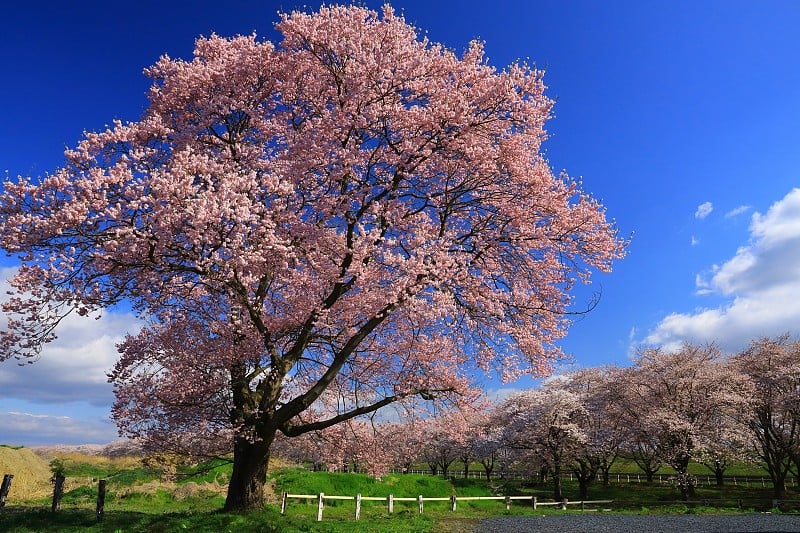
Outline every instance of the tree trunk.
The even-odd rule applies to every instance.
[[[771,476],[773,484],[773,496],[777,499],[782,499],[786,497],[786,474],[782,472],[778,472]]]
[[[588,492],[589,480],[585,477],[581,476],[578,480],[579,480],[579,500],[588,500]]]
[[[552,474],[553,480],[553,499],[556,501],[561,501],[563,498],[562,491],[561,468],[560,464],[557,460],[553,466]]]
[[[492,460],[491,462],[484,460],[485,461],[481,461],[486,476],[487,482],[491,482],[492,478],[492,474],[494,469],[494,461]]]
[[[271,440],[267,441],[250,442],[243,437],[236,436],[234,444],[234,451],[233,470],[224,507],[224,511],[243,511],[263,508],[264,500],[264,487],[266,480]]]
[[[575,469],[573,472],[577,478],[579,483],[579,500],[588,500],[588,489],[590,485],[596,478],[596,470],[594,470],[588,465],[582,465],[581,469]]]
[[[691,458],[687,455],[683,455],[671,466],[676,470],[678,483],[682,498],[684,501],[688,501],[695,496],[695,490],[693,477],[688,474],[688,465]]]

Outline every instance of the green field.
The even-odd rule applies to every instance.
[[[535,512],[529,502],[515,501],[508,511],[503,501],[461,501],[453,513],[448,501],[425,502],[424,513],[420,515],[417,502],[395,502],[394,513],[390,515],[385,502],[363,501],[360,521],[354,521],[354,500],[326,500],[322,522],[317,522],[317,500],[289,499],[285,515],[280,514],[281,493],[386,497],[446,497],[522,495],[536,496],[539,502],[546,502],[552,493],[551,485],[469,479],[447,479],[423,475],[390,475],[378,481],[362,474],[329,473],[282,467],[274,470],[270,475],[268,503],[263,511],[237,514],[220,512],[231,465],[223,461],[189,467],[179,467],[169,481],[163,480],[157,471],[145,468],[132,459],[110,460],[73,455],[59,459],[67,477],[67,486],[59,512],[51,513],[49,495],[19,501],[10,496],[5,512],[0,513],[0,531],[23,532],[55,531],[168,532],[176,531],[215,532],[387,532],[467,531],[482,518],[510,514],[581,513],[578,505],[565,511],[539,506]],[[770,508],[771,489],[757,484],[719,487],[698,486],[696,501],[689,503],[676,503],[678,491],[667,483],[611,483],[607,488],[598,482],[590,486],[589,499],[614,500],[613,504],[588,505],[586,509],[632,513],[683,513],[760,511]],[[108,479],[105,515],[100,523],[94,518],[98,478]],[[564,480],[564,492],[568,498],[575,499],[578,493],[577,482]],[[736,475],[761,475],[756,468],[741,465]],[[796,487],[791,497],[800,499]],[[783,511],[794,512],[790,504]]]

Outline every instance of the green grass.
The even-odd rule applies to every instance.
[[[67,491],[62,500],[62,510],[55,514],[50,512],[50,500],[45,498],[9,507],[0,516],[0,531],[20,532],[59,531],[157,532],[189,531],[196,532],[347,532],[421,533],[448,530],[452,527],[475,524],[484,517],[507,515],[525,515],[533,512],[529,503],[517,502],[507,512],[503,501],[458,502],[457,512],[450,512],[450,502],[425,502],[424,514],[419,515],[417,502],[395,502],[394,514],[389,514],[385,502],[362,502],[361,521],[354,521],[355,501],[326,500],[322,522],[316,522],[317,500],[289,500],[286,515],[279,514],[280,493],[344,495],[415,497],[420,494],[426,497],[514,495],[535,495],[542,502],[553,496],[550,483],[525,485],[515,482],[449,479],[420,475],[388,475],[379,481],[362,474],[315,472],[299,469],[283,469],[270,475],[275,495],[263,511],[244,513],[221,513],[225,496],[209,489],[230,476],[230,463],[215,461],[193,467],[180,467],[177,484],[160,484],[156,472],[134,465],[125,469],[110,465],[70,461],[67,473],[109,478],[105,519],[98,525],[94,516],[96,485],[79,487]],[[771,487],[749,486],[697,486],[697,501],[689,504],[676,502],[679,492],[669,484],[613,483],[606,488],[597,482],[589,487],[589,499],[614,499],[614,505],[602,505],[618,512],[643,514],[739,512],[739,500],[744,500],[742,510],[763,511],[771,499]],[[577,499],[577,482],[564,480],[563,493],[572,500]],[[565,511],[539,507],[536,514],[571,513],[581,512],[575,508]],[[752,503],[750,499],[761,499],[767,502]],[[727,499],[722,505],[711,501]],[[791,497],[800,498],[796,491]]]
[[[216,458],[193,465],[180,465],[177,470],[177,483],[184,483],[191,482],[202,483],[204,482],[209,483],[213,482],[226,483],[230,478],[232,470],[232,460]]]
[[[87,510],[67,509],[54,514],[48,510],[40,509],[21,511],[13,509],[6,511],[0,518],[0,530],[15,533],[29,533],[45,531],[74,532],[150,532],[154,533],[188,531],[194,533],[243,532],[297,533],[302,532],[348,532],[424,533],[436,530],[436,521],[431,514],[420,515],[402,512],[389,516],[366,517],[357,523],[350,519],[325,515],[324,522],[315,522],[316,516],[297,514],[283,517],[275,507],[269,507],[263,510],[243,514],[214,511],[209,512],[155,513],[127,511],[107,512],[101,523],[96,521],[93,513]]]
[[[767,471],[759,464],[742,462],[733,463],[725,472],[725,476],[767,476]],[[641,471],[635,462],[631,459],[622,457],[616,460],[610,471],[612,474],[621,473],[635,473]],[[713,476],[713,472],[709,468],[702,464],[693,462],[689,464],[688,472],[693,475]],[[662,466],[658,471],[656,475],[671,475],[675,473],[675,470],[668,466]],[[640,475],[644,478],[644,474]]]
[[[442,478],[420,475],[409,475],[391,474],[386,476],[379,481],[365,474],[346,473],[313,472],[301,469],[287,469],[274,474],[276,492],[280,494],[285,491],[296,494],[314,494],[323,493],[335,495],[355,495],[359,492],[363,496],[386,497],[390,494],[413,497],[421,494],[430,497],[450,497],[454,492],[454,485],[449,481]]]

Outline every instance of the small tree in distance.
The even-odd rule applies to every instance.
[[[313,13],[285,13],[276,27],[284,36],[278,46],[249,37],[198,39],[192,61],[163,57],[146,73],[154,80],[144,118],[87,135],[67,156],[66,166],[39,180],[6,181],[0,203],[1,245],[21,261],[7,305],[10,326],[2,334],[2,358],[34,360],[43,344],[52,340],[57,323],[72,310],[85,315],[127,301],[149,325],[122,343],[120,360],[110,375],[118,399],[112,413],[123,435],[145,439],[151,448],[213,453],[233,450],[234,462],[225,508],[231,510],[261,507],[270,448],[278,431],[289,438],[320,430],[410,398],[450,402],[470,392],[472,371],[497,372],[507,379],[547,373],[558,352],[553,343],[566,333],[570,288],[595,268],[606,271],[625,249],[601,207],[566,176],[555,176],[539,152],[552,103],[543,93],[542,73],[518,63],[499,73],[487,64],[481,43],[473,42],[461,56],[423,38],[388,6],[380,15],[364,8],[330,6]]]

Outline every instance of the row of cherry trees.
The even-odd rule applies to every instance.
[[[720,486],[725,472],[732,461],[754,461],[763,464],[773,482],[775,497],[785,497],[787,476],[800,474],[800,342],[786,336],[756,340],[743,352],[729,357],[713,346],[683,345],[679,350],[643,349],[629,367],[610,366],[585,369],[557,376],[538,389],[522,391],[497,404],[468,412],[455,410],[423,420],[386,423],[355,421],[293,441],[281,453],[328,468],[357,467],[380,477],[392,468],[409,469],[414,464],[427,463],[432,473],[447,474],[457,465],[467,471],[471,463],[480,462],[488,478],[508,469],[551,474],[556,499],[562,498],[561,473],[570,472],[579,481],[580,498],[586,499],[589,485],[599,478],[608,483],[609,470],[619,456],[631,457],[650,480],[663,465],[675,469],[676,485],[685,499],[692,496],[695,484],[688,470],[689,462],[703,463],[714,473]]]

